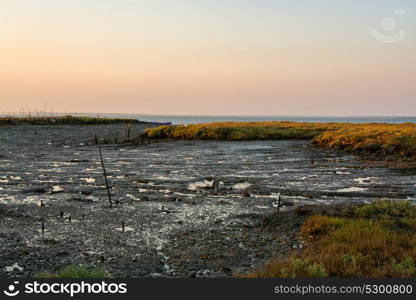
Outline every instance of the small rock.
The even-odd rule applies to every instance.
[[[65,251],[60,251],[56,253],[56,256],[66,256],[70,254],[69,252]]]
[[[298,243],[299,244],[296,243],[292,245],[292,248],[295,249],[299,249],[299,250],[303,248],[304,246],[302,244]]]
[[[251,197],[251,196],[250,192],[246,191],[243,193],[244,198],[245,197]]]
[[[20,267],[18,263],[14,263],[13,265],[4,267],[4,270],[7,272],[11,272],[18,271],[20,272],[24,270],[24,268],[22,267]]]
[[[137,262],[139,259],[141,255],[140,254],[136,254],[133,259],[133,262]]]
[[[71,201],[76,201],[86,203],[93,203],[94,201],[93,199],[83,198],[75,197],[71,199],[68,200]]]
[[[222,267],[221,270],[223,273],[229,276],[231,276],[233,272],[232,271],[229,267]]]
[[[89,160],[83,159],[71,159],[70,162],[73,163],[81,163],[90,162]]]
[[[26,189],[22,191],[22,193],[29,194],[35,194],[35,193],[39,194],[46,193],[47,189],[44,187],[36,187],[34,188]]]

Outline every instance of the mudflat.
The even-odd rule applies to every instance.
[[[93,144],[95,134],[110,141],[122,136],[125,129],[123,124],[105,125],[5,125],[0,127],[0,276],[34,276],[43,271],[54,272],[70,264],[80,264],[103,267],[116,277],[225,277],[261,266],[272,256],[283,256],[300,245],[295,236],[305,218],[296,212],[296,207],[308,205],[323,210],[334,205],[359,204],[382,198],[416,200],[416,169],[391,167],[381,164],[362,162],[349,155],[335,151],[314,148],[309,141],[179,141],[136,146],[111,144],[103,146],[103,155],[109,178],[113,200],[121,202],[110,210],[97,146]],[[132,124],[132,135],[141,133],[146,128],[145,124]],[[276,204],[280,193],[283,207],[278,215]],[[271,223],[280,225],[272,230],[266,225]]]

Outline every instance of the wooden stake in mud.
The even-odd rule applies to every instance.
[[[101,145],[99,139],[98,140],[98,146],[101,162],[102,167],[103,169],[103,173],[105,180],[106,187],[108,196],[109,204],[110,208],[114,207],[113,206],[110,189],[108,181],[107,176],[106,170],[103,158],[102,153]]]
[[[44,222],[41,223],[41,228],[42,238],[43,240],[45,230],[45,226]]]
[[[122,232],[125,232],[125,222],[123,219],[122,224]]]
[[[131,122],[127,123],[129,124],[125,124],[125,138],[127,142],[130,141],[130,136],[132,127],[131,126]]]
[[[219,179],[215,178],[213,181],[212,186],[212,188],[215,192],[218,191],[219,187]]]
[[[60,213],[60,218],[63,218],[64,216],[64,212],[62,210]]]
[[[278,214],[280,212],[281,202],[281,196],[279,192],[278,197]]]

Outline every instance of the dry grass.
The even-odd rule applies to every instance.
[[[196,140],[231,140],[235,141],[248,140],[265,140],[288,139],[311,139],[329,129],[338,129],[341,124],[337,123],[309,123],[287,122],[217,122],[215,123],[171,126],[162,126],[155,128],[148,129],[145,134],[148,138],[159,139],[173,139]]]
[[[233,141],[254,140],[313,139],[313,144],[320,147],[338,149],[357,154],[363,154],[372,156],[371,158],[391,160],[416,161],[416,124],[412,123],[398,124],[363,124],[341,123],[309,123],[287,122],[226,122],[224,123],[214,123],[173,126],[162,126],[149,129],[145,132],[144,137],[151,139],[209,140],[229,140]]]
[[[406,123],[404,124],[364,124],[345,126],[337,130],[329,130],[314,138],[314,144],[322,147],[339,149],[354,153],[369,154],[374,154],[388,158],[389,156],[393,158],[399,157],[403,159],[416,160],[416,124],[412,123]]]
[[[302,225],[301,236],[306,244],[304,251],[294,253],[287,259],[272,259],[262,268],[240,276],[250,278],[302,277],[416,277],[416,222],[412,221],[416,214],[416,207],[412,206],[408,202],[398,203],[383,201],[361,207],[356,209],[353,217],[345,218],[326,216],[312,216]]]

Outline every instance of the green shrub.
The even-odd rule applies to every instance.
[[[401,218],[405,217],[412,218],[416,217],[416,207],[412,205],[409,201],[401,201],[379,200],[381,201],[376,201],[368,205],[363,206],[356,209],[355,213],[358,217],[367,218]]]
[[[315,263],[310,263],[309,261],[300,259],[296,258],[291,260],[288,267],[281,270],[282,277],[292,278],[296,278],[303,277],[303,278],[310,277],[320,278],[327,277],[327,273],[325,269],[320,265]]]
[[[407,275],[415,274],[416,272],[416,266],[414,258],[410,257],[405,257],[398,263],[393,265],[394,270],[400,273],[409,274]]]

